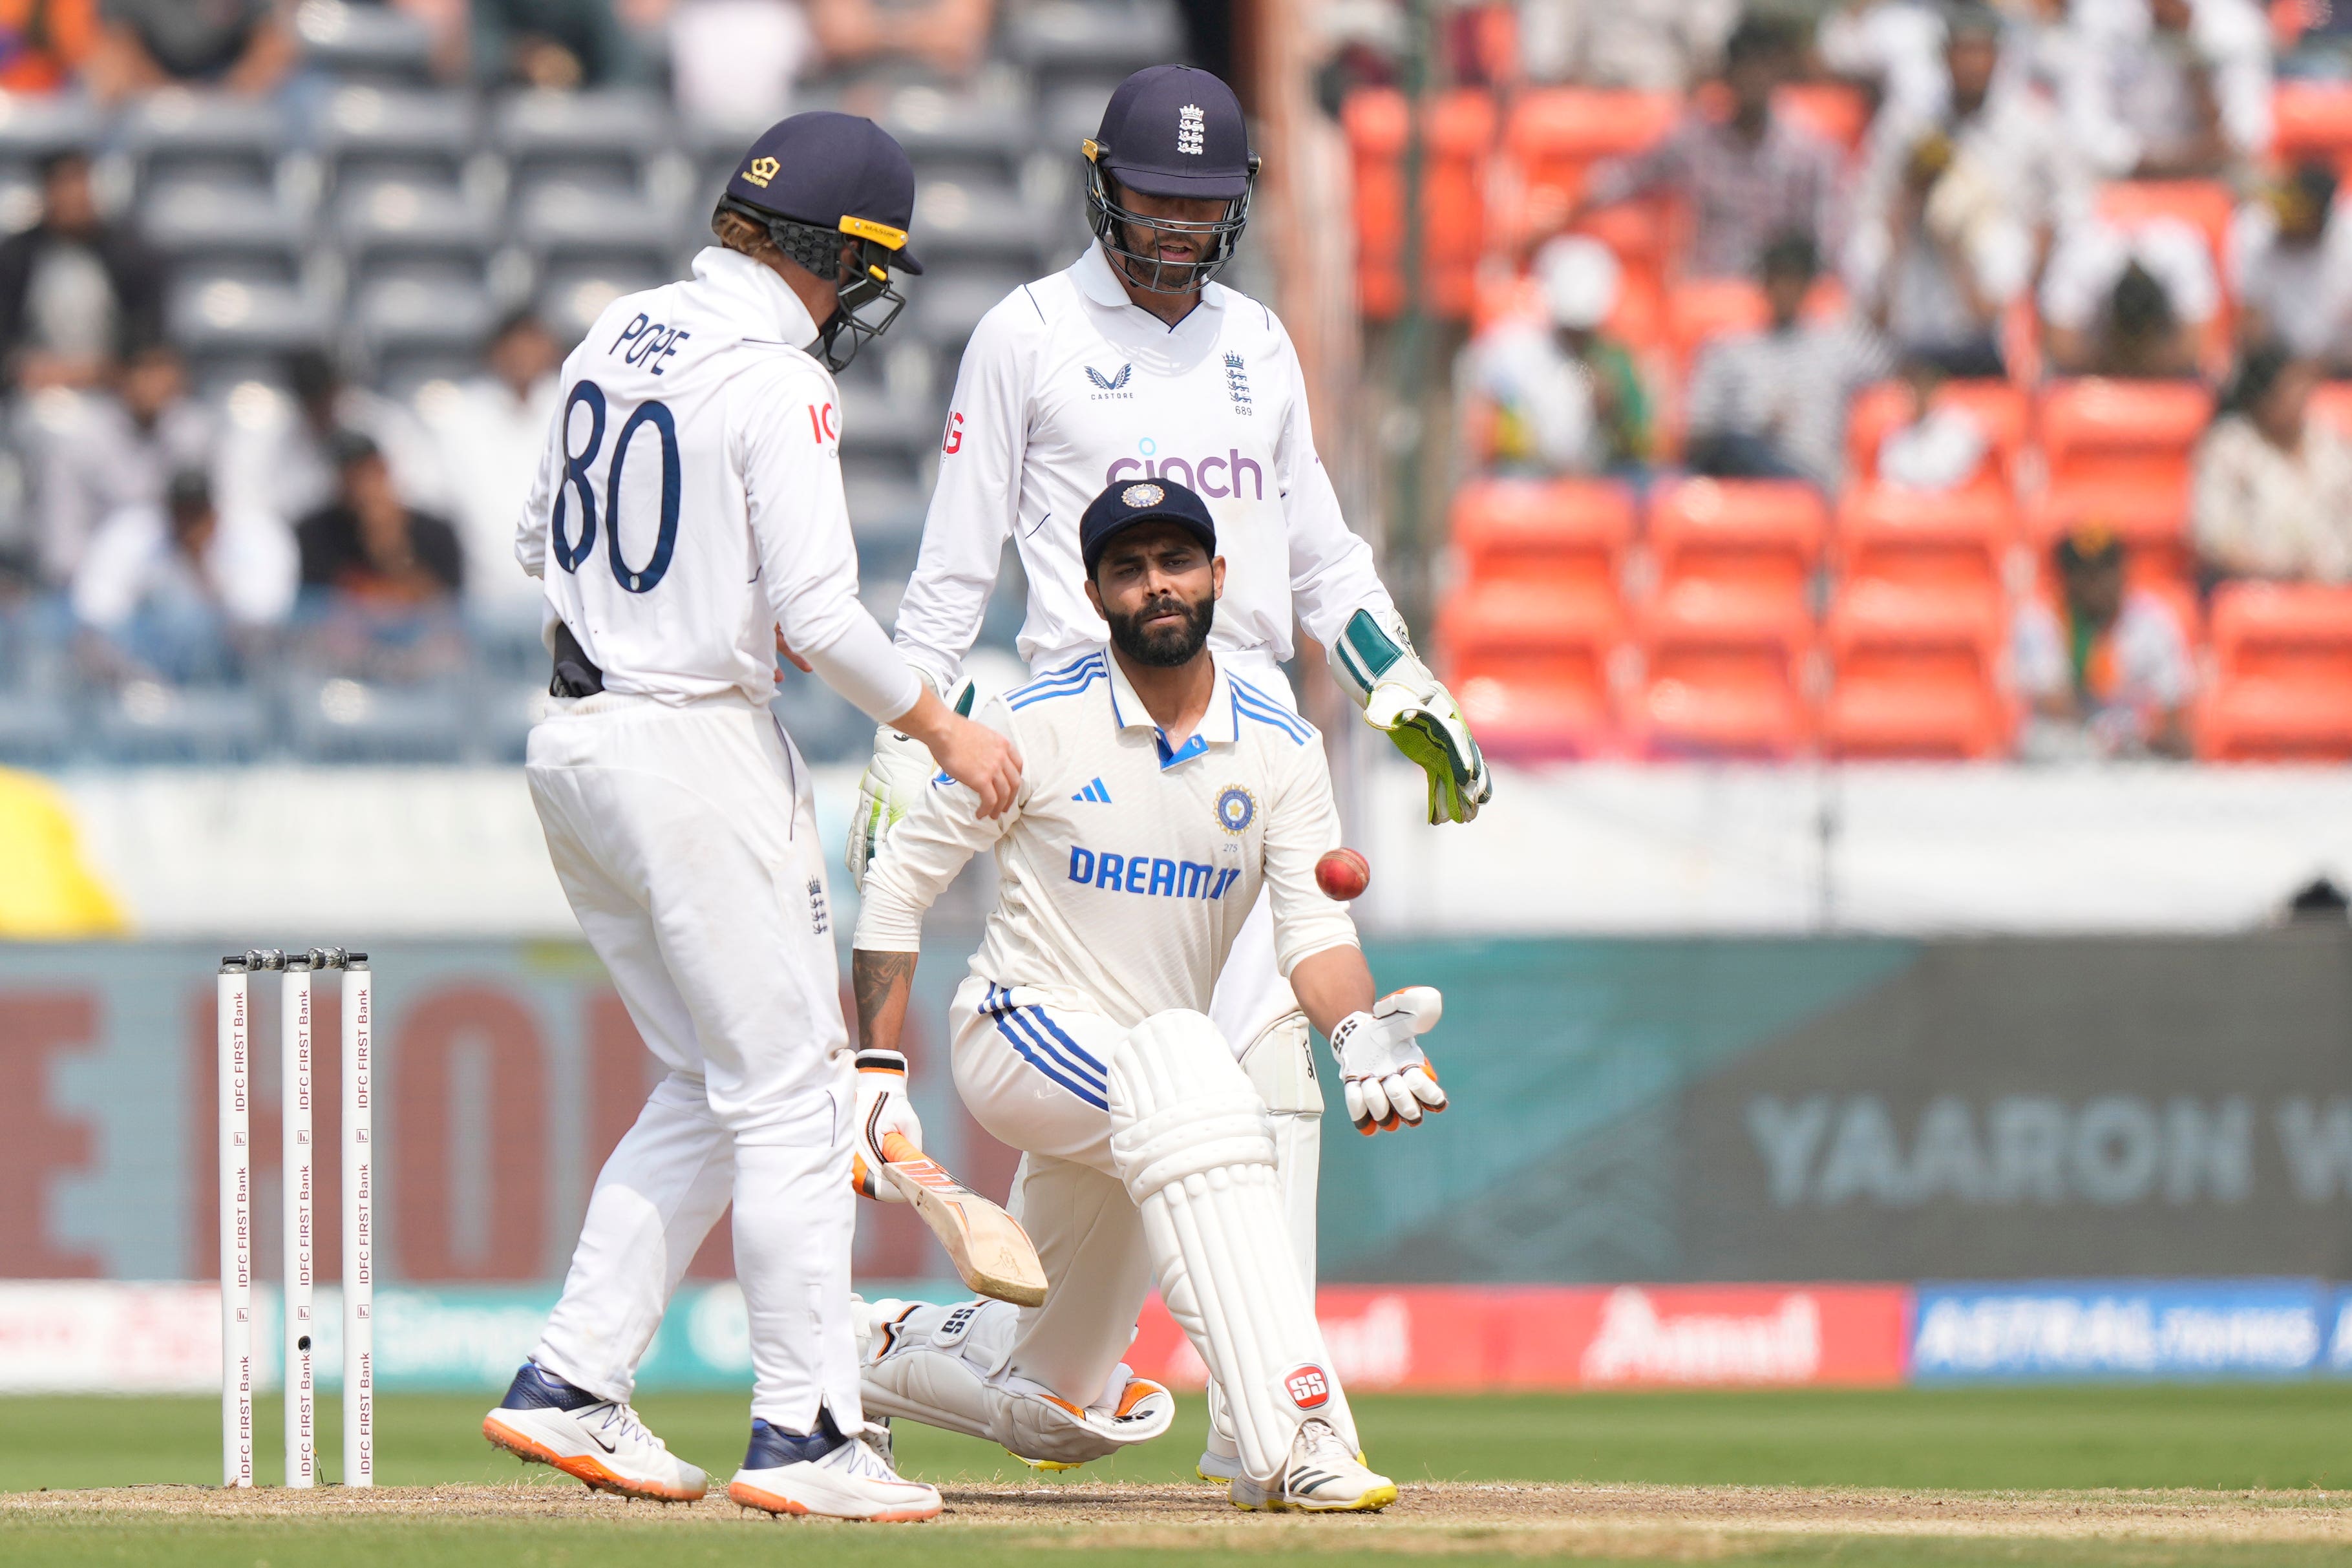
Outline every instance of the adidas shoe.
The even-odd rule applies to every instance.
[[[1376,1511],[1397,1500],[1399,1490],[1391,1479],[1369,1469],[1349,1448],[1343,1437],[1326,1421],[1309,1418],[1297,1430],[1282,1477],[1269,1486],[1238,1475],[1229,1484],[1229,1498],[1235,1506],[1247,1510],[1320,1511]]]
[[[594,1489],[634,1498],[691,1503],[707,1494],[707,1473],[670,1454],[662,1440],[649,1431],[627,1403],[603,1399],[527,1361],[517,1374],[502,1402],[484,1417],[483,1434],[490,1443],[530,1462],[546,1463]]]
[[[887,1461],[865,1441],[842,1436],[826,1412],[816,1432],[805,1436],[788,1434],[756,1417],[744,1463],[728,1488],[728,1497],[739,1505],[777,1514],[807,1515],[866,1521],[919,1521],[935,1518],[943,1509],[940,1493],[930,1486],[901,1479]]]

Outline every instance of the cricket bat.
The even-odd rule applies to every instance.
[[[883,1146],[886,1173],[940,1241],[963,1282],[979,1294],[1024,1306],[1043,1305],[1048,1282],[1034,1246],[1018,1223],[1002,1208],[965,1186],[899,1133],[887,1133]]]

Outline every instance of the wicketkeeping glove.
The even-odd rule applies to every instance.
[[[905,1197],[882,1169],[887,1163],[880,1150],[887,1134],[896,1131],[919,1148],[923,1138],[919,1121],[907,1097],[908,1066],[905,1056],[896,1051],[866,1049],[856,1055],[856,1114],[853,1145],[853,1185],[859,1194],[887,1203],[905,1203]]]
[[[1434,1027],[1442,1016],[1443,998],[1434,987],[1409,985],[1381,998],[1370,1011],[1351,1013],[1334,1027],[1329,1042],[1341,1071],[1345,1101],[1351,1121],[1364,1135],[1421,1123],[1425,1113],[1443,1111],[1448,1100],[1416,1037]]]
[[[877,728],[875,753],[860,779],[845,858],[855,884],[862,889],[868,868],[890,829],[903,818],[940,769],[928,747],[886,724]],[[969,718],[974,700],[974,688],[969,679],[961,678],[940,689],[940,695],[958,715]]]
[[[1402,619],[1393,610],[1358,609],[1328,652],[1332,673],[1363,710],[1365,721],[1382,732],[1428,776],[1428,822],[1470,822],[1493,793],[1488,770],[1454,698],[1415,654]]]

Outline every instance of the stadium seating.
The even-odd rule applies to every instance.
[[[1877,581],[1978,594],[1997,604],[2003,595],[2008,554],[2017,541],[2019,525],[2015,503],[2003,485],[1980,483],[1957,491],[1925,494],[1871,484],[1855,485],[1842,500],[1837,516],[1837,552],[1843,579],[1848,583]]]
[[[2038,429],[2052,486],[2105,479],[2187,479],[2190,451],[2211,420],[2213,395],[2200,384],[2184,381],[2130,381],[2086,378],[2054,382],[2041,395]]]
[[[1977,422],[1989,440],[1986,466],[1974,479],[1997,475],[2012,489],[2019,483],[2018,463],[2031,435],[2032,404],[2027,395],[2011,382],[1993,380],[1961,380],[1945,383],[1936,393],[1936,407],[1962,409]],[[1848,419],[1848,462],[1850,474],[1859,480],[1875,475],[1879,447],[1889,433],[1909,420],[1912,397],[1907,386],[1890,382],[1868,388],[1855,397]]]
[[[2211,614],[2213,681],[2200,709],[2197,726],[2200,754],[2211,760],[2233,762],[2352,762],[2352,588],[2232,583],[2215,593]]]
[[[135,195],[143,201],[170,186],[194,183],[269,187],[289,141],[288,117],[273,103],[245,96],[173,88],[155,92],[132,103],[123,113],[113,132],[135,170]]]
[[[1672,584],[1645,609],[1640,627],[1644,675],[1632,725],[1641,749],[1650,755],[1783,759],[1795,755],[1811,738],[1804,671],[1814,640],[1814,624],[1801,599],[1753,591],[1751,584],[1688,576]]]
[[[1685,112],[1681,102],[1672,94],[1560,87],[1537,89],[1521,94],[1515,102],[1504,134],[1506,150],[1515,162],[1530,203],[1547,202],[1563,208],[1583,197],[1586,176],[1595,163],[1641,152],[1669,135]]]
[[[2003,756],[2011,744],[2016,720],[1998,684],[2005,631],[2000,605],[1970,589],[1868,579],[1845,587],[1833,604],[1824,631],[1833,676],[1822,722],[1822,745],[1826,755],[1847,759],[1971,760]]]
[[[2188,485],[2180,479],[2114,477],[2056,484],[2034,500],[2028,512],[2028,538],[2039,561],[2057,540],[2079,527],[2092,524],[2121,538],[2127,550],[2126,571],[2132,581],[2182,580],[2191,566]]]
[[[1594,755],[1608,748],[1614,725],[1613,666],[1625,629],[1614,602],[1592,596],[1563,596],[1549,587],[1505,581],[1481,584],[1450,597],[1439,612],[1438,633],[1441,663],[1485,749],[1500,759],[1519,760]]]
[[[345,82],[398,86],[422,85],[430,79],[434,42],[427,29],[417,18],[394,6],[338,0],[307,0],[293,12],[294,27],[307,68]]]
[[[2277,84],[2273,95],[2273,153],[2290,163],[2311,157],[2344,167],[2352,162],[2352,95],[2336,83],[2287,81]]]
[[[1562,594],[1614,598],[1622,553],[1634,533],[1636,516],[1633,496],[1623,486],[1605,481],[1498,479],[1475,482],[1457,492],[1451,511],[1450,534],[1469,582],[1512,582],[1553,589]]]
[[[1484,159],[1494,142],[1496,115],[1492,99],[1482,91],[1462,90],[1441,95],[1430,103],[1423,130],[1423,177],[1415,226],[1422,258],[1425,307],[1452,319],[1470,314],[1475,265],[1485,243]],[[1405,256],[1410,206],[1404,172],[1412,114],[1403,95],[1380,89],[1351,94],[1343,110],[1343,122],[1353,163],[1360,292],[1366,313],[1377,319],[1393,318],[1406,306]]]
[[[341,88],[331,97],[317,129],[317,138],[328,168],[330,186],[341,189],[365,178],[394,179],[454,187],[459,183],[479,143],[478,121],[473,100],[465,95],[437,92],[402,92],[369,86]]]
[[[1649,540],[1663,592],[1684,581],[1705,581],[1759,596],[1802,603],[1827,533],[1827,510],[1818,492],[1808,485],[1788,481],[1746,481],[1696,479],[1662,485],[1653,495],[1648,513]]]

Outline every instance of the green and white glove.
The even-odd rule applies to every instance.
[[[1328,652],[1334,676],[1362,709],[1366,722],[1382,732],[1428,776],[1429,823],[1470,822],[1493,794],[1489,771],[1453,696],[1414,653],[1403,620],[1391,610],[1358,609]]]
[[[850,826],[845,864],[861,890],[868,869],[889,831],[901,821],[940,769],[928,746],[886,724],[877,728],[874,757],[861,776]],[[934,688],[959,716],[969,718],[974,702],[974,688],[970,679],[960,677],[943,686],[934,681]]]

